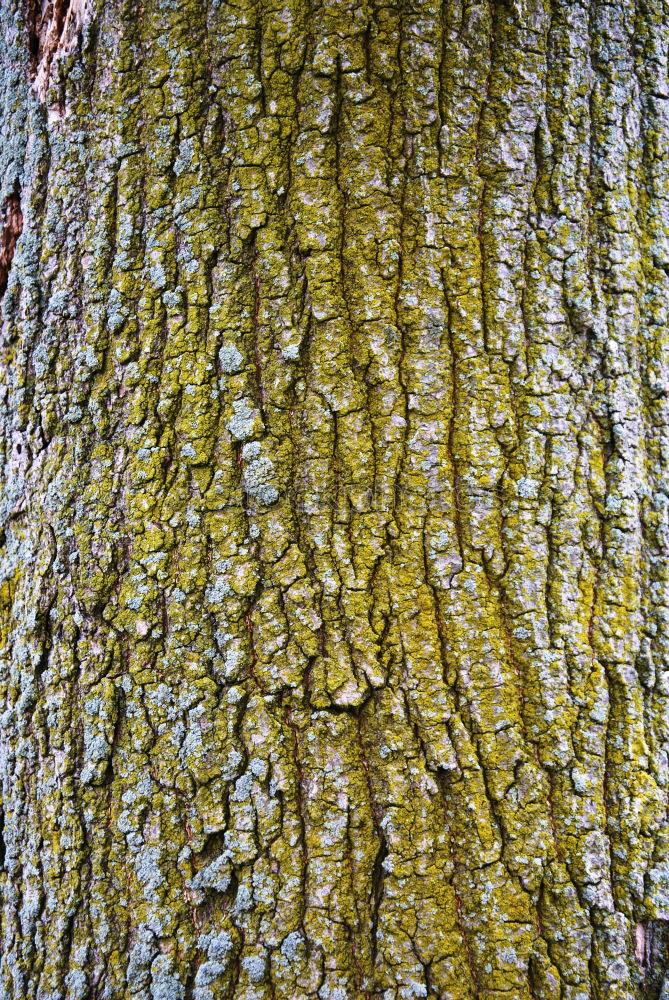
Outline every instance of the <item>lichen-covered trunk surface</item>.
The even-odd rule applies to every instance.
[[[628,1000],[669,996],[669,702],[669,374],[669,8],[665,0],[144,0],[2,1],[0,97],[1,490],[0,691],[0,1000],[411,1000]]]

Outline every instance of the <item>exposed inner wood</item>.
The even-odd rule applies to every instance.
[[[16,243],[21,233],[23,225],[23,218],[20,206],[19,194],[13,193],[6,198],[3,205],[2,228],[0,235],[0,296],[4,295],[6,290],[9,272],[15,252]]]

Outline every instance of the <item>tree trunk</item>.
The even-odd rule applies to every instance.
[[[626,1000],[669,996],[669,691],[669,92],[667,0],[402,0],[145,0],[3,0],[0,164],[1,424],[0,757],[2,838],[0,1000],[411,1000]]]

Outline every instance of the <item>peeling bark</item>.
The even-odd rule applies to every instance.
[[[60,0],[49,7],[0,5],[3,40],[0,80],[0,292],[0,1000],[410,1000],[656,1000],[669,994],[668,611],[669,7],[651,0],[418,2],[202,0]]]

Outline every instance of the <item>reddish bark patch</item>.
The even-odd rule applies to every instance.
[[[17,241],[22,231],[23,223],[23,218],[20,206],[20,201],[18,193],[13,193],[5,199],[3,207],[3,224],[0,236],[0,297],[4,295],[7,285],[9,272],[13,259]]]

